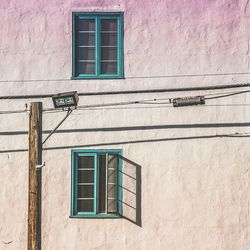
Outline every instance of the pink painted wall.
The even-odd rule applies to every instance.
[[[68,78],[71,74],[71,50],[71,11],[125,11],[125,76],[166,74],[170,75],[181,74],[197,74],[197,67],[200,74],[205,73],[240,71],[248,70],[248,39],[249,35],[248,26],[249,19],[247,1],[204,1],[197,3],[197,1],[95,1],[32,1],[26,2],[20,1],[1,1],[1,16],[3,21],[1,25],[1,52],[5,59],[0,65],[3,73],[1,79],[42,79],[47,74],[51,79],[62,78]],[[150,63],[140,63],[150,59]]]
[[[70,219],[70,149],[44,151],[43,157],[47,164],[43,171],[43,199],[42,242],[43,249],[64,250],[112,249],[201,250],[248,250],[250,245],[249,228],[249,207],[250,201],[249,178],[249,130],[247,125],[249,120],[249,93],[222,99],[206,101],[208,105],[176,109],[166,105],[143,105],[128,106],[118,109],[104,109],[77,111],[62,125],[62,129],[114,128],[139,126],[178,125],[171,129],[161,129],[61,134],[55,134],[48,142],[46,147],[85,145],[99,144],[104,142],[113,143],[112,148],[121,148],[125,157],[140,165],[142,182],[141,213],[142,227],[124,219],[113,220],[85,219]],[[0,0],[0,96],[11,95],[56,93],[74,90],[81,92],[204,86],[211,85],[238,84],[249,81],[249,69],[250,7],[247,0],[205,0],[201,1],[185,0],[159,0],[155,1],[131,0],[63,0]],[[110,80],[89,80],[71,81],[71,31],[72,11],[124,12],[124,79]],[[25,249],[27,240],[27,153],[1,153],[2,150],[27,148],[27,135],[11,136],[1,135],[0,152],[0,249]],[[161,93],[113,96],[81,97],[79,105],[195,95],[197,91],[185,93]],[[0,131],[27,131],[28,116],[24,114],[0,115]],[[23,109],[26,102],[38,100],[0,100],[1,110]],[[64,115],[60,113],[44,115],[44,130],[53,129]],[[124,207],[125,215],[133,220],[135,215],[133,210]],[[190,124],[208,124],[206,127],[177,127]],[[50,99],[43,99],[44,108],[53,107]],[[210,91],[197,94],[225,93],[232,90]],[[135,174],[128,163],[125,168],[131,175]],[[135,199],[124,193],[131,205]],[[225,136],[241,134],[246,136],[234,137]],[[111,146],[97,146],[93,148],[106,148]],[[133,189],[133,182],[126,182]],[[233,126],[221,126],[226,123]]]

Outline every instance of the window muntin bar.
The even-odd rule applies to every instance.
[[[94,183],[79,183],[76,185],[94,185]]]
[[[90,170],[94,171],[94,169],[90,168],[78,168],[79,171],[84,170]]]
[[[101,22],[101,63],[100,61],[101,67],[101,74],[117,74],[118,65],[118,55],[117,50],[118,52],[117,46],[118,48],[118,20],[116,19],[102,19]]]
[[[94,212],[95,210],[95,201],[96,197],[95,186],[95,173],[96,173],[95,169],[96,159],[95,155],[78,155],[77,160],[76,179],[77,183],[76,190],[76,206],[77,212],[83,213]]]
[[[77,198],[77,200],[93,200],[95,198]]]

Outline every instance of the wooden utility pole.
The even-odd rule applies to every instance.
[[[42,168],[37,166],[42,166],[42,102],[33,102],[30,107],[29,124],[29,170],[28,205],[28,239],[27,250],[41,250],[41,190]]]

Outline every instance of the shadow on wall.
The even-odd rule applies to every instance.
[[[134,162],[122,156],[119,157],[122,161],[122,171],[120,172],[122,175],[122,185],[118,187],[122,188],[122,200],[118,201],[122,203],[123,217],[124,218],[133,223],[141,227],[142,227],[141,216],[141,166]]]
[[[66,145],[62,146],[50,147],[43,148],[43,151],[52,150],[72,149],[73,148],[85,148],[90,147],[109,146],[122,145],[131,144],[144,143],[163,142],[168,141],[189,140],[205,139],[226,138],[236,138],[234,139],[241,138],[250,138],[250,133],[234,133],[232,134],[218,134],[212,135],[196,136],[176,137],[172,137],[153,139],[147,139],[128,141],[121,141],[106,143],[87,144],[79,145],[81,144],[71,145]],[[0,150],[0,154],[3,153],[13,153],[24,152],[28,152],[28,148],[24,148],[22,149],[6,149]]]

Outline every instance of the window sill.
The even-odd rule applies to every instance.
[[[75,77],[71,77],[71,80],[110,80],[121,79],[125,79],[125,77],[123,76],[99,76],[101,77],[95,76],[77,76]]]
[[[93,219],[113,219],[122,218],[122,216],[121,215],[113,214],[97,214],[89,215],[85,214],[87,215],[70,215],[69,218],[76,218],[80,219],[78,218],[82,219],[86,218]]]

